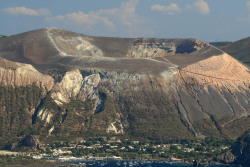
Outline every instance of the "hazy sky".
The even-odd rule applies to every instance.
[[[235,41],[250,36],[250,0],[0,0],[0,34],[6,35],[10,35],[41,28],[50,27],[57,27],[88,35],[101,36],[138,37],[175,38],[187,38],[191,37],[207,41]]]

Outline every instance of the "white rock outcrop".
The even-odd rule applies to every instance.
[[[114,125],[116,122],[113,123],[111,123],[106,130],[107,134],[108,133],[123,134],[124,133],[123,131],[123,127],[120,123],[119,127],[120,125],[120,129],[119,129]]]
[[[70,71],[65,74],[61,81],[62,82],[57,83],[53,89],[51,95],[54,100],[57,104],[61,105],[64,103],[69,103],[71,99],[75,99],[83,101],[90,99],[95,101],[96,106],[102,101],[99,97],[97,87],[101,79],[99,74],[92,74],[83,78],[82,75],[78,69],[76,70]]]
[[[48,132],[50,136],[52,132],[53,132],[54,128],[54,127],[53,125],[49,130]]]
[[[53,118],[53,114],[47,109],[42,109],[38,111],[37,116],[39,118],[43,121],[45,121],[46,124],[49,124],[51,121],[52,116]]]

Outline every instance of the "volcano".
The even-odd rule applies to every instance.
[[[135,138],[160,139],[170,139],[214,136],[221,137],[237,137],[250,127],[250,72],[248,68],[221,50],[205,42],[195,39],[122,38],[88,36],[56,28],[49,28],[31,31],[16,35],[0,38],[0,79],[1,87],[0,96],[2,100],[0,104],[1,111],[0,120],[0,134],[2,138],[8,136],[17,136],[24,133],[34,133],[40,135],[67,137],[78,136],[88,136],[119,135]]]

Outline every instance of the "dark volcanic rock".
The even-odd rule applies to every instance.
[[[246,131],[248,132],[245,132],[243,136],[238,139],[236,145],[233,147],[232,152],[235,155],[236,159],[235,163],[238,164],[240,164],[246,166],[250,166],[250,130]]]
[[[198,159],[195,159],[193,165],[193,166],[197,167],[202,166],[202,165]]]
[[[214,161],[221,163],[231,164],[234,163],[236,158],[233,153],[229,150],[229,151],[226,152],[221,155],[218,156],[214,158]]]
[[[214,158],[214,161],[227,164],[236,164],[241,165],[246,167],[250,166],[250,132],[249,130],[245,132],[244,135],[239,138],[238,139],[236,143],[231,150],[229,150],[225,153]]]
[[[33,135],[27,135],[21,142],[19,145],[22,146],[30,147],[36,149],[38,149],[39,151],[40,147],[40,143],[37,137]]]

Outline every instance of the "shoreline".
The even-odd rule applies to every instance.
[[[46,166],[50,167],[59,166],[71,165],[90,166],[109,166],[106,164],[110,164],[113,166],[129,166],[129,164],[131,164],[135,166],[139,166],[152,165],[153,163],[153,166],[157,165],[162,166],[165,164],[176,166],[180,165],[181,166],[193,166],[193,163],[177,162],[172,162],[161,160],[147,160],[143,161],[133,160],[118,160],[120,161],[114,160],[110,160],[104,161],[98,160],[100,161],[94,160],[84,160],[62,161],[58,160],[40,159],[42,160],[34,159],[24,159],[14,160],[14,158],[12,162],[10,162],[0,163],[0,166],[4,166],[4,165],[12,167],[25,167],[40,166],[38,167]],[[228,164],[224,164],[218,163],[214,164],[214,163],[209,164],[205,163],[201,163],[202,166],[230,166],[235,167],[238,165]],[[120,165],[116,165],[119,161]]]

